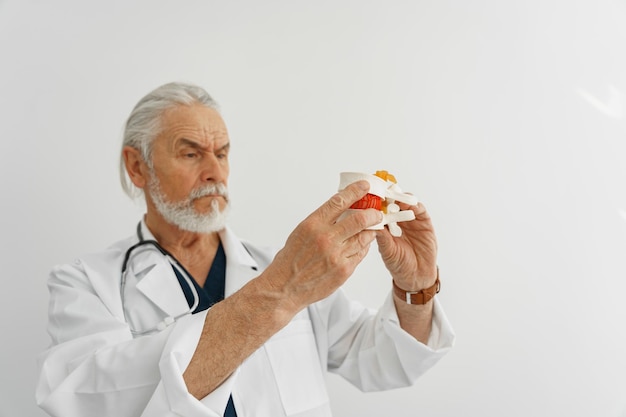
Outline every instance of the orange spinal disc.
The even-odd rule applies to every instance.
[[[382,210],[382,199],[376,195],[367,193],[364,197],[353,204],[350,208],[355,209],[361,209],[374,208],[378,210]]]
[[[386,181],[389,181],[394,183],[397,184],[397,180],[395,179],[394,175],[390,174],[388,171],[384,170],[379,170],[381,171],[376,171],[376,173],[374,175]]]

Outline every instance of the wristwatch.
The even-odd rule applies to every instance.
[[[407,291],[402,289],[393,281],[393,286],[394,294],[401,299],[405,300],[407,304],[416,305],[421,305],[425,304],[433,298],[440,290],[441,286],[439,276],[439,269],[437,266],[437,278],[435,283],[431,287],[417,291]]]

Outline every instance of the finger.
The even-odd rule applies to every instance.
[[[418,218],[423,217],[428,218],[428,213],[423,203],[419,202],[415,205],[412,206],[405,203],[400,202],[396,202],[396,203],[400,208],[400,210],[412,210],[415,214],[417,219]]]
[[[380,223],[384,219],[381,211],[374,209],[360,209],[356,210],[350,210],[339,220],[338,220],[334,226],[337,237],[341,240],[345,240],[350,238],[360,232]]]
[[[433,228],[432,222],[430,217],[424,206],[420,203],[416,206],[409,206],[404,209],[401,207],[401,211],[412,211],[415,218],[409,221],[401,221],[396,224],[404,231],[408,231],[410,230],[421,231],[432,230]]]
[[[358,262],[364,258],[368,252],[372,242],[376,239],[376,233],[373,231],[363,231],[351,239],[350,249],[351,253],[347,258],[354,258],[358,259]]]
[[[353,251],[358,252],[364,249],[368,249],[373,241],[376,239],[376,231],[370,230],[365,230],[357,234],[347,241],[346,240],[346,245],[351,246]]]
[[[414,212],[416,216],[416,218],[425,219],[429,219],[430,217],[424,205],[421,202],[417,204],[418,205],[411,207]]]
[[[394,243],[394,238],[387,229],[383,229],[376,232],[376,239],[378,247],[380,253],[384,253],[388,252]]]
[[[362,180],[349,185],[334,195],[317,210],[322,219],[331,222],[335,222],[343,212],[344,212],[353,204],[366,195],[369,190],[369,182]]]

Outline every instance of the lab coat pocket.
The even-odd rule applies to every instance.
[[[292,320],[286,327],[276,334],[266,343],[265,347],[278,388],[285,412],[288,416],[296,414],[328,404],[329,400],[325,385],[325,381],[321,367],[311,322],[308,318]]]

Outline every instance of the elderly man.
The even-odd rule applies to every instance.
[[[367,230],[381,221],[381,212],[374,209],[345,211],[368,192],[368,182],[355,182],[336,194],[300,223],[277,253],[271,252],[237,238],[227,226],[230,136],[213,100],[203,89],[192,85],[171,82],[152,91],[138,103],[127,120],[121,157],[122,180],[129,194],[144,194],[147,210],[134,235],[99,253],[84,255],[71,264],[54,267],[49,279],[50,301],[49,324],[52,346],[40,356],[40,378],[37,390],[38,404],[52,416],[66,417],[105,416],[331,416],[323,373],[327,370],[338,373],[362,390],[381,390],[410,385],[448,350],[455,338],[433,293],[438,277],[435,234],[424,206],[402,207],[414,211],[416,219],[402,224],[402,237],[392,237],[387,230]],[[349,278],[376,238],[381,256],[397,288],[378,311],[372,311],[346,299],[339,287]],[[404,291],[416,292],[423,297],[404,297]]]

